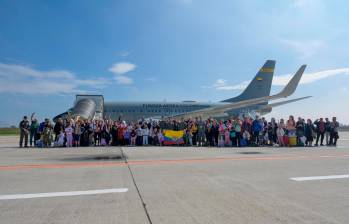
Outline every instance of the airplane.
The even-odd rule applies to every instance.
[[[275,64],[275,60],[267,60],[243,92],[238,96],[215,103],[204,103],[193,101],[171,102],[104,102],[103,95],[77,95],[74,106],[66,112],[55,117],[54,121],[60,117],[64,118],[68,116],[79,116],[86,119],[100,118],[109,118],[115,120],[120,119],[128,121],[136,121],[140,119],[185,119],[198,117],[207,118],[241,117],[245,115],[254,116],[257,114],[263,115],[272,111],[272,108],[286,104],[309,98],[310,96],[303,97],[269,104],[270,101],[288,97],[294,93],[307,65],[302,65],[290,81],[280,93],[270,96],[270,92],[274,73]]]
[[[171,117],[171,118],[176,119],[183,119],[195,117],[212,117],[212,115],[223,117],[232,116],[238,116],[230,112],[232,111],[241,110],[241,108],[247,108],[255,105],[259,106],[252,112],[262,112],[265,114],[271,112],[272,108],[278,106],[297,101],[309,98],[312,96],[308,96],[280,102],[274,103],[269,105],[267,101],[280,99],[282,98],[286,98],[294,93],[304,72],[306,65],[302,65],[281,92],[277,94],[270,96],[266,96],[260,97],[228,103],[221,103],[215,106],[198,110],[192,112],[179,114]]]

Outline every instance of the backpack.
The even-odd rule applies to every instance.
[[[242,138],[240,142],[240,144],[242,147],[247,146],[247,142],[246,139]]]

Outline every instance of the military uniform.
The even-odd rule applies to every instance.
[[[198,146],[204,146],[205,144],[205,123],[203,121],[199,121],[197,124],[197,138]]]
[[[27,147],[28,147],[28,138],[30,125],[29,127],[29,121],[25,119],[24,119],[20,122],[19,126],[20,130],[20,139],[19,146],[22,147],[23,145],[23,138],[24,140],[24,146]]]
[[[43,131],[43,146],[46,147],[50,147],[52,142],[52,137],[53,131],[51,127],[50,126],[46,126]]]

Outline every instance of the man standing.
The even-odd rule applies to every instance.
[[[197,138],[198,146],[202,146],[206,145],[205,138],[205,134],[206,130],[205,126],[206,126],[204,121],[203,121],[201,117],[200,117],[198,122],[197,123]]]
[[[320,137],[321,137],[320,144],[321,142],[321,146],[323,146],[323,143],[325,131],[325,121],[324,123],[323,118],[320,118],[320,120],[316,120],[314,123],[316,126],[316,131],[317,135],[316,138],[316,142],[315,146],[318,146],[318,142]]]
[[[29,122],[27,118],[27,116],[24,116],[22,121],[21,121],[19,125],[20,131],[20,139],[19,146],[22,147],[23,145],[23,137],[24,139],[24,146],[27,147],[28,147],[28,142],[29,126]]]
[[[336,117],[333,117],[332,119],[331,126],[330,141],[329,145],[336,146],[337,142],[337,140],[339,137],[338,132],[339,124],[336,119]]]
[[[36,146],[36,142],[38,139],[38,134],[39,124],[36,118],[34,118],[35,113],[32,113],[31,118],[30,130],[30,134],[29,138],[30,146],[31,147],[33,146],[33,142],[35,147]]]
[[[325,134],[326,144],[328,147],[329,143],[331,130],[331,123],[328,118],[325,118]]]
[[[305,128],[305,124],[303,123],[303,119],[300,117],[299,117],[297,122],[296,123],[296,128],[297,144],[300,145],[301,145],[301,140],[300,140],[304,135]]]
[[[58,137],[62,130],[63,132],[64,130],[63,126],[63,122],[62,118],[59,118],[55,124],[53,130],[55,134],[55,141],[59,140],[58,139]]]
[[[261,142],[260,141],[259,137],[260,133],[263,129],[263,123],[261,119],[260,120],[258,116],[257,115],[254,121],[253,119],[252,126],[253,140],[253,144],[256,146],[260,145]]]
[[[192,142],[194,146],[197,146],[198,130],[198,120],[196,117],[194,122],[193,120],[192,123],[191,129],[192,133]]]

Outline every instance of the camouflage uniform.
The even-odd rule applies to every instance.
[[[49,125],[45,127],[43,131],[43,138],[42,136],[43,140],[42,138],[43,142],[43,147],[50,147],[52,142],[52,135],[53,131],[51,127],[51,125],[50,127]]]
[[[22,147],[23,145],[23,138],[24,140],[24,146],[27,147],[28,147],[28,138],[30,125],[29,127],[29,121],[25,118],[20,122],[19,126],[20,130],[20,139],[19,146]]]
[[[205,145],[205,132],[206,130],[205,125],[205,121],[204,123],[201,119],[199,122],[198,120],[197,127],[197,138],[198,146],[201,146]]]

